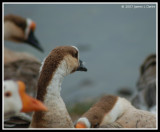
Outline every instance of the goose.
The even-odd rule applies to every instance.
[[[24,60],[18,60],[10,63],[4,64],[4,80],[12,79],[16,80],[20,80],[24,82],[26,86],[26,90],[27,94],[28,94],[33,97],[36,97],[37,85],[36,87],[39,75],[39,69],[41,65],[41,63],[36,61],[23,59]]]
[[[156,54],[152,54],[148,55],[142,64],[140,68],[140,75],[137,84],[137,93],[132,97],[131,101],[132,105],[139,109],[145,110],[149,111],[153,113],[156,113]]]
[[[4,16],[4,39],[7,40],[14,41],[18,43],[25,43],[30,45],[42,52],[43,52],[43,48],[42,48],[34,34],[34,33],[36,27],[36,23],[32,20],[29,18],[23,18],[23,17],[11,14]]]
[[[20,81],[21,80],[16,81],[12,80],[5,80],[4,83],[4,96],[3,100],[4,104],[4,118],[6,119],[21,112],[25,112],[38,111],[47,111],[46,105],[45,107],[42,102],[28,95],[25,91],[25,86],[24,82]]]
[[[34,33],[36,26],[35,22],[29,18],[24,18],[16,15],[10,14],[5,16],[4,17],[4,40],[14,41],[15,42],[20,44],[21,43],[29,44],[30,45],[42,52],[43,52],[43,48],[42,48],[34,34]],[[18,60],[23,59],[31,59],[35,61],[40,61],[37,58],[32,55],[25,52],[19,52],[13,51],[4,47],[4,64]]]
[[[26,91],[28,95],[35,98],[36,96],[37,88],[37,84],[39,73],[39,69],[41,64],[40,62],[28,59],[24,59],[15,61],[5,64],[4,65],[4,80],[12,79],[15,80],[22,80],[26,85]],[[30,123],[32,119],[32,113],[34,112],[23,113],[25,112],[21,113],[13,116],[4,121],[4,127],[8,128],[15,127],[15,128],[19,127],[24,128],[28,128]]]
[[[137,109],[126,99],[125,98],[113,95],[105,95],[77,120],[75,124],[75,128],[105,128],[109,127],[114,128],[156,128],[156,115],[147,111]]]
[[[51,51],[48,56],[44,59],[40,68],[40,75],[38,80],[37,89],[37,94],[36,98],[44,103],[44,105],[48,108],[47,112],[38,111],[40,112],[34,112],[32,118],[31,125],[30,123],[30,128],[73,128],[74,126],[70,116],[69,115],[64,102],[62,98],[60,93],[61,89],[61,85],[64,77],[76,71],[87,71],[87,69],[84,65],[83,60],[82,62],[79,58],[79,51],[77,47],[73,46],[58,46]]]

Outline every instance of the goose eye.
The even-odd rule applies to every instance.
[[[10,97],[12,95],[11,92],[6,92],[5,95],[6,97]]]
[[[73,53],[73,57],[78,58],[78,53],[77,51],[74,55]]]

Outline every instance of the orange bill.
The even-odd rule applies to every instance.
[[[27,94],[26,95],[25,89],[25,85],[22,81],[18,81],[19,89],[20,96],[22,101],[22,108],[21,112],[25,112],[40,111],[47,111],[47,107],[40,101],[36,99],[35,99]]]
[[[78,122],[75,127],[76,128],[86,128],[86,125],[84,123],[80,122]]]
[[[34,31],[36,27],[36,23],[33,21],[32,20],[30,27],[31,30]]]

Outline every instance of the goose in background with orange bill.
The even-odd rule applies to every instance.
[[[47,111],[46,105],[45,107],[42,102],[28,95],[25,91],[25,86],[24,82],[20,81],[9,80],[5,80],[4,83],[4,92],[3,96],[4,112],[4,119],[6,119],[13,116],[14,115],[20,114],[22,112],[41,111]]]
[[[24,43],[32,46],[42,52],[43,52],[43,48],[42,48],[34,34],[34,33],[36,26],[35,22],[32,20],[28,18],[23,18],[23,17],[11,14],[4,16],[4,40],[14,41],[15,42],[19,44]],[[18,60],[23,59],[28,59],[32,60],[39,61],[37,58],[30,54],[26,52],[21,52],[13,51],[4,47],[4,64]]]
[[[60,93],[61,91],[61,85],[64,78],[66,76],[77,71],[87,71],[87,70],[84,66],[82,61],[79,58],[79,53],[78,49],[74,46],[58,46],[49,53],[49,54],[44,60],[40,69],[40,75],[38,80],[37,99],[43,102],[48,109],[48,111],[46,112],[38,111],[40,112],[34,112],[30,126],[32,128],[73,128],[74,126],[70,116],[67,110],[64,102],[62,98]]]
[[[75,127],[78,128],[156,128],[156,115],[147,111],[137,109],[133,106],[132,106],[130,102],[124,98],[117,96],[111,95],[108,95],[104,96],[95,104],[86,112],[79,118],[75,124]]]

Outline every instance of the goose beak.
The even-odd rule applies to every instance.
[[[25,112],[38,111],[47,111],[47,110],[46,106],[42,105],[44,104],[38,100],[31,97],[26,94],[24,94],[22,100],[22,102],[23,106],[21,112]]]
[[[25,112],[40,111],[47,111],[46,105],[45,107],[44,104],[40,101],[36,99],[35,99],[32,97],[25,93],[25,84],[23,82],[19,81],[18,80],[19,90],[20,95],[22,102],[22,107],[21,112]]]
[[[28,36],[28,39],[24,41],[26,42],[26,43],[41,51],[42,52],[44,52],[43,48],[42,48],[34,34],[35,33],[31,30]]]
[[[79,61],[79,68],[78,66],[77,71],[87,71],[87,69],[84,65],[84,62],[80,60]]]
[[[84,123],[78,122],[75,126],[75,128],[86,128],[86,125]]]

